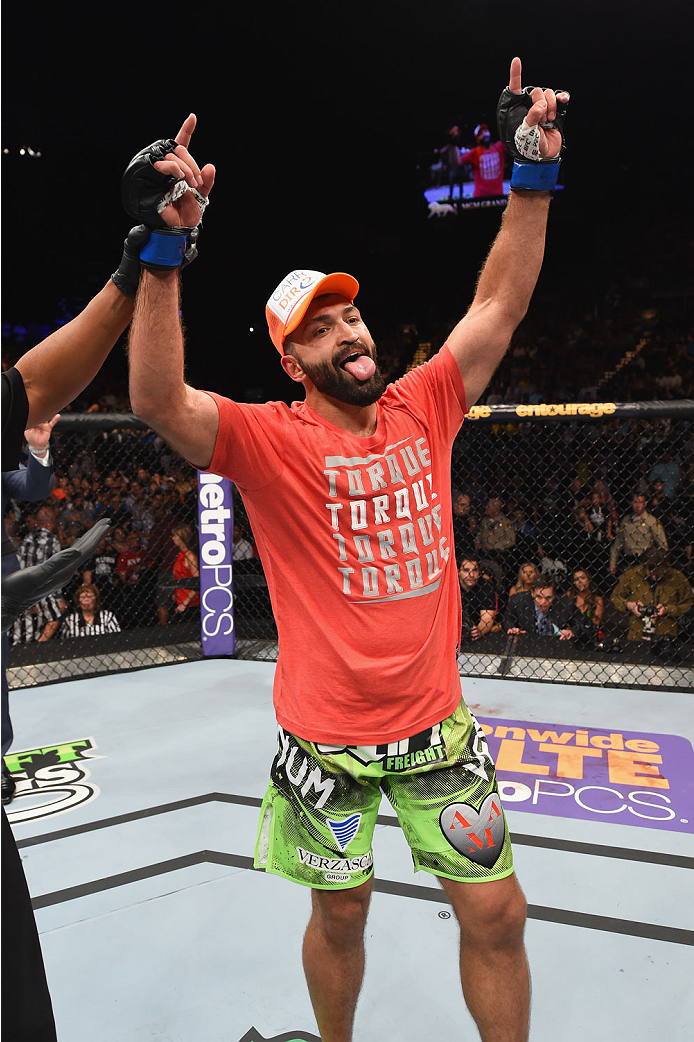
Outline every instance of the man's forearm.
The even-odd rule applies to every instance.
[[[507,349],[514,331],[525,314],[541,268],[550,195],[545,192],[521,192],[513,191],[509,200],[500,229],[480,274],[474,298],[468,311],[449,336],[447,343],[458,365],[465,384],[467,407],[472,406],[487,385]]]
[[[180,318],[180,292],[179,269],[165,272],[143,270],[135,303],[135,312],[128,344],[131,406],[135,415],[152,423],[158,430],[157,421],[171,410],[171,405],[183,397],[185,392],[184,375],[184,341]]]
[[[512,191],[510,195],[499,232],[493,244],[478,281],[473,306],[490,300],[518,323],[526,312],[540,272],[544,253],[546,228],[550,199],[549,193],[529,191]]]
[[[16,367],[22,376],[29,403],[28,428],[47,421],[72,401],[95,377],[118,338],[126,328],[132,316],[133,302],[116,288],[111,280],[75,319],[60,328],[18,360]]]

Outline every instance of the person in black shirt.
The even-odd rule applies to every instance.
[[[461,561],[465,555],[475,555],[474,545],[478,527],[478,520],[472,509],[471,499],[470,495],[461,491],[454,499],[452,508],[453,520],[454,543],[456,560]]]
[[[463,619],[461,639],[477,640],[492,631],[498,607],[498,599],[492,583],[487,579],[481,577],[478,559],[465,557],[461,560],[458,572],[461,595]]]

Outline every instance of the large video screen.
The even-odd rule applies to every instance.
[[[506,205],[510,183],[512,160],[502,144],[486,123],[480,123],[467,130],[456,124],[448,128],[440,144],[419,156],[418,170],[428,210],[428,216],[454,216],[467,211]]]

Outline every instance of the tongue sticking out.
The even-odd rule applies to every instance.
[[[356,378],[361,381],[367,381],[375,372],[375,363],[373,359],[367,355],[361,355],[355,359],[344,363],[344,369],[350,372]]]

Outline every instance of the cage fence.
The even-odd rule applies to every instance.
[[[459,569],[464,619],[458,658],[461,674],[555,682],[694,690],[692,531],[694,515],[694,402],[549,404],[473,407],[453,446],[451,474],[456,565]],[[202,658],[197,560],[197,486],[195,470],[141,422],[126,414],[65,414],[52,434],[56,486],[47,503],[11,502],[5,525],[21,561],[32,563],[39,542],[47,555],[69,544],[99,517],[110,517],[113,527],[85,567],[57,594],[29,610],[10,630],[7,675],[10,688]],[[273,661],[278,656],[277,634],[266,582],[241,497],[234,488],[233,580],[236,657]]]

